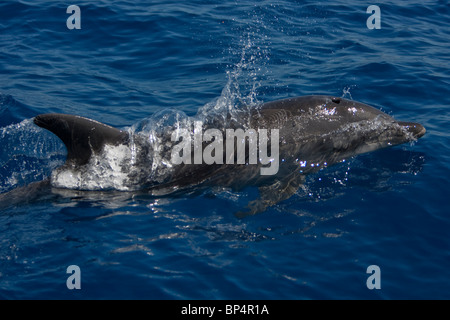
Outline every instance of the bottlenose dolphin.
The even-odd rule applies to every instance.
[[[172,139],[173,127],[162,130],[161,136],[155,138],[136,133],[131,130],[120,130],[93,120],[73,115],[57,114],[44,114],[36,116],[34,120],[35,124],[52,132],[62,140],[68,151],[66,163],[52,173],[51,182],[55,187],[73,188],[82,190],[92,188],[86,182],[95,179],[96,166],[102,166],[102,159],[111,157],[112,152],[113,164],[104,165],[101,170],[102,174],[106,171],[112,179],[120,175],[120,190],[146,190],[153,194],[160,195],[202,186],[207,187],[215,186],[228,187],[238,190],[249,185],[259,186],[260,198],[249,203],[249,211],[237,214],[241,216],[255,214],[293,195],[302,183],[306,175],[356,155],[416,140],[425,134],[425,128],[418,123],[397,121],[386,113],[368,105],[339,97],[327,96],[304,96],[270,102],[230,114],[225,117],[217,115],[205,120],[202,129],[215,128],[220,131],[224,131],[228,128],[238,129],[261,128],[269,130],[277,129],[279,142],[278,151],[279,168],[274,175],[262,175],[260,168],[268,165],[263,163],[249,164],[247,153],[244,164],[226,164],[225,160],[221,163],[183,163],[176,165],[170,162],[170,153],[177,142]],[[93,190],[116,189],[115,185],[107,184],[103,185],[94,185]],[[64,185],[68,177],[77,177],[76,183]],[[204,151],[208,146],[208,142],[204,140],[200,146]],[[189,130],[193,134],[195,129],[192,121]],[[117,157],[114,152],[119,152],[121,156]]]

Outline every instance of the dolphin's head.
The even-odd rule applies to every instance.
[[[366,104],[338,97],[331,97],[321,96],[323,103],[320,105],[331,114],[330,121],[338,121],[341,125],[336,131],[336,140],[339,145],[349,146],[354,154],[359,154],[375,150],[386,147],[414,141],[426,134],[426,130],[420,123],[398,121],[389,115],[377,109]]]
[[[293,140],[300,144],[311,142],[317,150],[327,150],[336,155],[340,154],[344,156],[359,154],[416,140],[424,135],[426,131],[424,127],[418,123],[398,121],[389,115],[376,108],[363,103],[339,97],[320,95],[311,95],[269,102],[261,106],[253,116],[262,126],[280,128],[284,139],[294,136]],[[322,142],[319,148],[316,142]]]

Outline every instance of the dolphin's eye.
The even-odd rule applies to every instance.
[[[337,103],[335,104],[339,104],[341,101],[341,99],[336,97],[335,97],[333,99],[332,97],[332,102]]]

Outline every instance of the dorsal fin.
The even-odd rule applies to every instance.
[[[77,165],[82,165],[88,162],[92,154],[100,152],[105,144],[119,145],[127,142],[129,137],[128,133],[93,120],[78,116],[53,113],[55,114],[46,114],[38,115],[34,120],[35,124],[50,131],[60,138],[66,146],[68,153],[66,163]]]

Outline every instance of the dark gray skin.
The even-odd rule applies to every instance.
[[[203,129],[214,128],[223,130],[231,128],[274,129],[279,129],[279,169],[276,175],[268,176],[261,176],[260,171],[261,164],[250,165],[204,164],[177,164],[170,173],[157,181],[149,181],[149,171],[145,169],[151,166],[148,155],[153,149],[142,137],[132,136],[126,131],[119,130],[92,120],[76,116],[57,114],[46,114],[37,116],[34,121],[38,125],[56,134],[65,144],[68,150],[66,166],[80,169],[89,164],[92,154],[101,154],[104,145],[130,145],[137,146],[139,160],[132,165],[142,168],[137,175],[135,168],[125,166],[122,170],[135,172],[130,179],[132,185],[140,184],[145,189],[154,194],[165,194],[198,186],[208,187],[212,186],[229,187],[237,189],[250,185],[258,186],[261,198],[250,203],[248,212],[239,212],[237,216],[244,216],[263,211],[268,207],[292,196],[304,180],[304,176],[353,156],[383,148],[416,140],[425,134],[426,130],[422,125],[411,122],[399,122],[379,110],[365,104],[337,97],[323,96],[306,96],[270,102],[246,111],[238,112],[228,117],[229,121],[224,126],[223,119],[210,119],[206,121]],[[170,129],[162,139],[170,144]],[[204,143],[203,148],[208,144]]]

